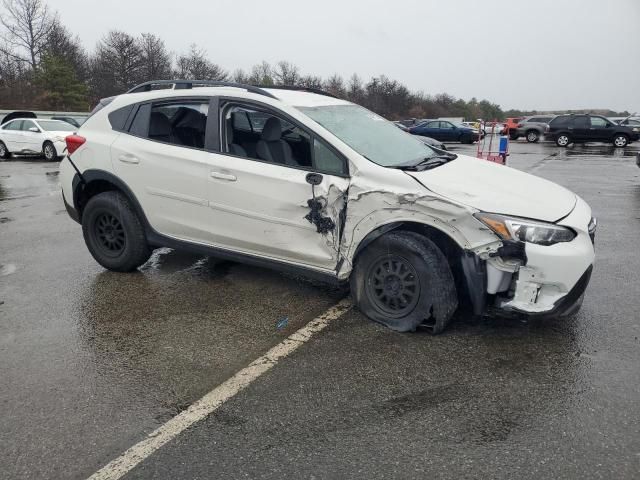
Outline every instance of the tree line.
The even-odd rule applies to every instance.
[[[445,93],[433,95],[410,91],[405,85],[384,75],[364,80],[356,74],[347,79],[335,74],[327,78],[302,73],[296,65],[286,61],[271,64],[264,61],[255,65],[247,71],[240,69],[230,71],[211,61],[205,50],[193,45],[185,52],[175,54],[168,49],[161,37],[151,33],[143,33],[137,37],[118,30],[111,30],[99,41],[93,51],[87,51],[78,37],[73,35],[61,22],[56,12],[52,11],[44,0],[2,0],[4,11],[0,16],[0,108],[69,111],[88,111],[101,98],[119,94],[144,81],[176,78],[218,80],[265,86],[274,85],[301,86],[322,89],[334,95],[362,105],[390,119],[453,117],[490,120],[535,113],[516,110],[503,111],[500,106],[487,100],[462,100]]]

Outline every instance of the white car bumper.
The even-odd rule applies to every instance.
[[[490,259],[487,263],[489,291],[492,287],[495,293],[504,290],[512,292],[509,299],[499,299],[496,306],[502,310],[523,313],[529,315],[562,316],[570,314],[580,306],[584,292],[588,284],[595,256],[592,238],[596,231],[589,232],[589,226],[592,218],[590,207],[580,198],[572,212],[558,224],[571,228],[577,235],[574,241],[547,246],[526,243],[525,250],[527,260],[526,265],[519,267],[515,273],[506,272],[504,263],[497,259]]]

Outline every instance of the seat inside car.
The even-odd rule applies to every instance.
[[[282,139],[282,125],[280,120],[276,117],[270,117],[265,123],[261,133],[261,137],[256,146],[257,155],[261,159],[269,162],[299,166],[298,162],[294,159],[291,148],[287,142]]]
[[[166,142],[171,142],[171,123],[169,119],[163,113],[159,112],[152,112],[150,116],[149,131],[148,135],[150,139]]]
[[[206,125],[206,115],[189,108],[181,108],[174,117],[177,119],[174,124],[172,132],[180,144],[186,146],[198,148],[204,148],[204,141]]]
[[[231,154],[240,156],[247,157],[247,153],[245,149],[240,145],[234,142],[234,135],[233,122],[231,118],[227,119],[226,129],[228,150]]]

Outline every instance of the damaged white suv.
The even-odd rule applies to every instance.
[[[147,261],[153,248],[170,247],[282,270],[337,283],[349,282],[355,303],[369,318],[400,331],[410,331],[424,323],[436,333],[442,331],[462,300],[469,302],[475,314],[506,313],[553,316],[569,315],[579,308],[590,277],[594,256],[595,220],[588,205],[575,194],[551,182],[493,163],[428,147],[379,116],[355,104],[310,89],[264,88],[220,82],[178,81],[145,83],[122,95],[102,101],[97,110],[67,142],[68,156],[61,163],[62,192],[69,215],[81,224],[86,243],[95,260],[111,271],[132,271]]]

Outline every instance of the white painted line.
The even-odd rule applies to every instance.
[[[348,298],[341,301],[275,346],[262,356],[205,395],[185,410],[152,432],[143,440],[130,448],[119,457],[110,462],[91,476],[88,480],[115,480],[120,478],[172,439],[191,426],[205,418],[246,387],[277,364],[279,360],[289,355],[312,338],[312,336],[321,331],[351,308],[351,303]]]

